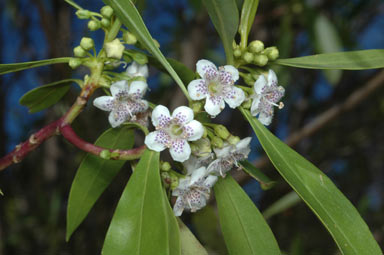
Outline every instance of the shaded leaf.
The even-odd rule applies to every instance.
[[[234,61],[233,57],[233,53],[232,44],[238,28],[239,22],[239,15],[237,6],[237,2],[234,0],[206,0],[202,2],[204,2],[205,6],[214,26],[218,33],[222,41],[226,55],[227,63],[228,64],[232,65]]]
[[[241,37],[241,44],[242,48],[246,48],[247,46],[248,39],[248,35],[254,22],[255,17],[257,10],[259,2],[259,0],[244,0],[241,10],[240,24],[239,27],[239,33]]]
[[[262,215],[252,201],[234,179],[229,174],[227,177],[218,181],[214,187],[215,195],[217,202],[221,227],[229,254],[249,254],[266,255],[281,254],[277,243],[271,230]]]
[[[102,252],[105,255],[128,254],[180,254],[181,249],[180,247],[179,230],[175,216],[174,216],[161,183],[159,167],[159,153],[154,151],[146,150],[140,160],[123,192],[116,209],[107,233]]]
[[[127,28],[136,35],[138,39],[147,49],[152,55],[154,55],[169,73],[179,86],[189,100],[189,95],[187,90],[185,86],[180,78],[156,45],[153,39],[145,25],[143,20],[140,15],[135,6],[130,0],[104,0],[105,3],[111,6],[114,10],[116,15]]]
[[[180,232],[181,250],[181,254],[186,255],[208,255],[208,253],[185,224],[179,219],[181,218],[177,218],[178,223]]]
[[[326,175],[318,169],[312,164],[276,137],[255,118],[252,117],[249,111],[240,108],[241,112],[251,125],[261,144],[274,166],[288,183],[312,210],[324,225],[332,236],[343,254],[383,254],[372,235],[368,227],[355,208]]]
[[[117,174],[126,161],[116,160],[106,160],[91,154],[87,154],[80,164],[72,184],[69,196],[67,211],[67,229],[66,236],[67,242],[73,233],[85,218],[95,203]],[[95,145],[110,149],[122,149],[126,150],[132,148],[134,143],[134,132],[132,129],[125,127],[113,128],[107,130],[99,137],[95,143]]]
[[[58,58],[42,60],[27,62],[18,63],[6,64],[0,64],[0,75],[8,73],[15,72],[27,69],[29,69],[41,66],[54,64],[63,63],[68,63],[71,58],[69,57],[61,57],[63,58]]]
[[[244,171],[246,172],[260,183],[261,187],[263,190],[267,190],[273,187],[276,183],[276,182],[269,179],[260,169],[256,168],[253,164],[248,161],[241,161],[240,163],[243,168]]]
[[[320,54],[301,57],[293,58],[281,59],[277,59],[274,63],[281,65],[289,66],[293,67],[315,69],[331,69],[354,70],[359,70],[380,68],[384,68],[384,49],[376,49],[374,50],[365,50],[344,52],[330,53]]]
[[[68,79],[55,82],[35,88],[29,91],[20,98],[19,103],[29,108],[29,112],[32,113],[38,112],[51,106],[58,102],[68,91],[72,82],[79,82],[79,80],[73,79]]]
[[[264,211],[263,212],[263,216],[267,219],[286,210],[287,209],[292,207],[296,205],[301,202],[301,198],[297,195],[295,191],[292,191],[285,195],[275,202]]]

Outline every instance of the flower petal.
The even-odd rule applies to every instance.
[[[224,98],[225,102],[229,105],[230,108],[235,108],[241,105],[245,99],[245,95],[243,90],[239,88],[232,86],[232,89],[225,93]]]
[[[142,98],[144,95],[146,91],[148,86],[146,82],[142,81],[132,81],[129,87],[129,92],[127,92],[131,95],[133,95],[138,98]]]
[[[188,86],[188,92],[192,100],[200,100],[204,98],[208,95],[208,88],[204,79],[198,79],[191,81]]]
[[[225,107],[225,103],[222,97],[220,96],[209,96],[206,98],[206,102],[204,108],[207,113],[214,117],[220,113],[224,108]]]
[[[121,124],[127,120],[127,116],[126,112],[122,111],[118,111],[112,110],[114,111],[111,111],[108,118],[109,122],[113,128],[114,128],[121,125]]]
[[[252,137],[247,137],[241,140],[236,144],[236,148],[237,150],[241,150],[245,148],[249,147],[249,145],[251,141]]]
[[[126,74],[133,77],[141,76],[147,78],[148,76],[148,66],[146,65],[141,65],[134,61],[133,61],[131,65],[128,66],[126,70]]]
[[[179,196],[184,194],[186,190],[188,190],[190,185],[189,185],[191,177],[187,176],[183,178],[181,178],[179,179],[178,186],[172,191],[172,195],[175,196]]]
[[[184,210],[185,206],[184,201],[183,203],[183,198],[180,196],[179,196],[176,201],[174,205],[173,210],[175,216],[181,216]]]
[[[110,90],[113,97],[115,97],[119,94],[124,93],[128,94],[129,89],[128,84],[129,83],[125,80],[121,80],[121,81],[116,82],[111,85]]]
[[[162,105],[157,105],[152,112],[152,124],[156,127],[164,127],[168,126],[171,119],[170,113],[167,107],[166,107]]]
[[[149,149],[159,152],[164,150],[169,139],[169,135],[167,138],[167,134],[165,132],[161,131],[153,131],[155,132],[151,132],[145,137],[145,141],[144,142]]]
[[[197,62],[196,67],[197,72],[200,76],[201,78],[211,80],[217,77],[218,73],[218,71],[215,65],[211,62],[207,60],[203,59]]]
[[[114,105],[114,98],[110,96],[102,96],[94,99],[93,104],[96,107],[102,110],[107,111],[111,111],[113,109]]]
[[[138,74],[137,76],[141,76],[147,78],[149,75],[148,66],[146,65],[139,65]]]
[[[251,109],[251,114],[252,116],[256,116],[260,111],[259,106],[261,101],[259,100],[261,100],[261,96],[259,95],[254,95],[254,98],[252,102]]]
[[[215,153],[217,158],[223,158],[229,156],[229,155],[231,151],[233,146],[227,143],[226,142],[222,148],[215,148],[213,149]]]
[[[267,81],[265,77],[263,76],[265,75],[260,75],[259,77],[254,84],[254,90],[256,94],[260,95],[262,92],[265,86],[267,86]]]
[[[189,183],[189,187],[190,186],[194,185],[200,182],[205,178],[207,174],[207,170],[206,167],[201,167],[197,169],[195,169],[192,173],[191,178]]]
[[[187,124],[188,123],[193,120],[194,116],[193,110],[190,108],[186,106],[180,106],[175,109],[172,114],[172,117],[178,124],[183,125]]]
[[[270,69],[268,75],[268,86],[277,86],[278,81],[277,78],[276,74],[275,73],[272,69]]]
[[[184,133],[186,136],[188,141],[194,141],[198,140],[203,136],[204,132],[204,128],[202,124],[199,121],[193,120],[188,123],[189,124],[184,125]]]
[[[224,71],[230,73],[232,77],[233,82],[236,82],[239,78],[239,74],[238,69],[231,65],[225,65],[224,67],[223,65],[223,69],[226,70]]]
[[[218,180],[218,176],[210,175],[205,179],[205,180],[203,184],[207,187],[212,188],[214,185]]]
[[[170,150],[170,153],[172,157],[175,161],[182,162],[186,161],[190,156],[191,152],[191,150],[190,146],[186,140],[178,139],[176,139],[172,141],[172,142]]]
[[[263,112],[261,112],[258,117],[258,119],[263,125],[267,126],[271,123],[273,115],[274,114],[267,114]]]

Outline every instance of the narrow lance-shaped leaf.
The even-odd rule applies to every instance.
[[[253,164],[248,161],[241,161],[240,163],[244,171],[259,182],[263,190],[267,190],[273,187],[276,183],[276,182],[269,179],[260,169],[256,168]]]
[[[239,29],[239,33],[241,37],[241,47],[243,48],[247,48],[248,36],[254,21],[258,6],[259,2],[259,0],[244,0],[244,2],[241,11],[241,15]]]
[[[189,94],[180,78],[172,67],[168,62],[160,50],[155,43],[138,11],[133,3],[129,0],[104,0],[105,3],[111,6],[114,10],[117,16],[126,27],[137,36],[139,41],[145,46],[150,53],[154,55],[169,73],[179,86],[182,90],[186,97],[189,99]]]
[[[182,222],[180,218],[177,218],[178,223],[180,232],[181,250],[181,254],[186,255],[208,255],[208,253],[206,250],[200,243],[186,225]]]
[[[384,49],[376,49],[374,50],[365,50],[344,52],[330,53],[320,54],[308,56],[293,58],[281,59],[277,59],[274,63],[276,64],[300,68],[317,69],[331,69],[354,70],[360,70],[369,69],[384,68]]]
[[[140,160],[123,192],[116,209],[107,233],[102,252],[103,255],[129,254],[180,254],[181,250],[180,246],[179,231],[176,219],[169,204],[161,182],[159,168],[159,153],[154,151],[146,150]]]
[[[252,201],[232,177],[229,175],[224,179],[220,179],[214,187],[214,190],[219,212],[220,223],[223,234],[229,253],[232,254],[279,255],[281,254],[278,245],[272,232],[262,215]]]
[[[27,62],[18,63],[6,64],[0,64],[0,75],[8,73],[15,72],[27,69],[29,69],[41,66],[54,64],[63,63],[68,63],[71,58],[69,57],[61,57],[63,58],[58,58],[42,60]]]
[[[116,160],[109,160],[103,159],[91,154],[87,154],[79,166],[72,184],[69,196],[67,211],[67,226],[66,239],[68,240],[72,234],[86,217],[93,206],[107,187],[112,181],[126,161]],[[95,143],[95,145],[110,149],[122,149],[126,150],[132,148],[134,143],[134,133],[132,129],[125,127],[109,129],[100,136]]]
[[[298,204],[302,201],[300,197],[297,195],[295,191],[292,191],[285,195],[275,202],[264,211],[263,212],[263,216],[267,219],[290,208]]]
[[[70,84],[73,82],[81,83],[81,80],[73,79],[65,79],[67,80],[62,80],[38,87],[29,91],[20,98],[19,103],[29,108],[29,112],[32,113],[38,112],[51,106],[58,102],[68,91],[70,88]]]
[[[253,118],[248,110],[240,108],[241,112],[251,125],[261,144],[274,166],[288,183],[304,201],[322,222],[334,239],[340,250],[344,254],[382,254],[380,248],[373,237],[368,227],[359,214],[356,209],[325,174],[318,169],[312,164],[276,137],[255,118]]]
[[[233,52],[232,43],[236,34],[238,28],[239,20],[239,15],[237,7],[237,4],[235,0],[203,0],[204,3],[214,26],[218,33],[222,41],[226,55],[227,63],[232,65],[234,61],[233,56]]]

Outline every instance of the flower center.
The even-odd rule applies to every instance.
[[[219,85],[216,83],[218,82],[212,81],[208,84],[208,90],[210,93],[211,94],[216,94],[219,90]]]
[[[179,136],[183,133],[183,129],[182,126],[178,125],[179,124],[175,124],[171,126],[170,130],[172,134],[173,135],[178,137]]]

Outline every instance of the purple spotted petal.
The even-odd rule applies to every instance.
[[[208,88],[206,83],[204,79],[198,79],[190,82],[188,86],[188,92],[192,100],[200,100],[205,98],[208,94]]]
[[[203,59],[197,62],[196,67],[197,71],[201,78],[208,80],[215,80],[218,75],[218,71],[215,65],[211,62],[207,60]]]
[[[194,116],[193,110],[190,108],[185,106],[182,106],[178,107],[173,111],[172,116],[173,120],[180,125],[184,125],[184,124],[188,123],[193,120]]]
[[[188,141],[194,141],[198,140],[203,136],[204,132],[204,128],[202,124],[199,121],[193,120],[188,123],[189,124],[184,125],[184,134],[186,137]]]
[[[155,127],[159,128],[163,128],[169,126],[170,122],[171,122],[171,118],[169,110],[164,106],[162,105],[157,105],[152,112],[152,122]]]
[[[110,96],[100,96],[102,97],[95,98],[93,102],[93,105],[98,108],[105,111],[111,111],[113,109],[114,105],[114,98]]]
[[[145,141],[144,142],[149,149],[160,152],[161,151],[163,151],[166,147],[166,145],[170,143],[170,138],[168,134],[164,133],[164,131],[153,131],[155,132],[151,132],[145,137]]]
[[[176,139],[171,142],[170,154],[175,161],[182,162],[186,161],[189,157],[191,153],[191,149],[187,141],[185,140],[180,139]]]

